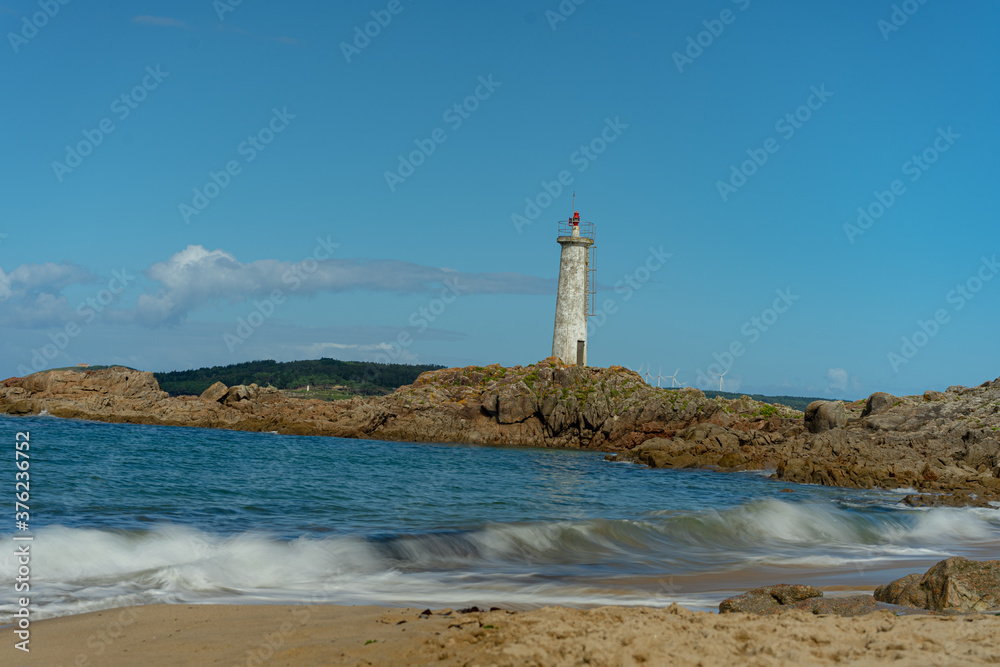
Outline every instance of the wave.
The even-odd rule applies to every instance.
[[[763,563],[828,568],[883,560],[928,559],[1000,546],[1000,521],[995,510],[934,509],[914,511],[873,506],[863,510],[830,502],[792,503],[771,498],[726,510],[652,512],[636,520],[614,519],[524,523],[488,524],[472,529],[405,534],[306,536],[289,540],[258,532],[222,535],[184,526],[165,525],[139,531],[53,526],[37,529],[32,547],[32,588],[42,617],[144,602],[255,601],[296,601],[325,590],[329,601],[404,604],[460,603],[471,599],[505,601],[514,604],[651,604],[650,586],[628,586],[617,582],[632,578],[715,573]],[[9,551],[0,555],[0,586],[12,586],[17,562]],[[0,606],[0,623],[11,615],[12,605]]]

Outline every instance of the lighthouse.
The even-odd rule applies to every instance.
[[[557,241],[561,247],[561,251],[552,354],[567,364],[586,365],[587,353],[587,321],[590,311],[592,261],[591,257],[595,241],[594,223],[581,222],[578,211],[572,217],[559,223],[559,234]]]

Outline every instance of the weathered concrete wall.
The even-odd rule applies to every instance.
[[[589,273],[589,248],[594,242],[586,237],[574,236],[558,237],[558,242],[562,245],[555,319],[552,354],[567,364],[575,364],[577,359],[577,340],[587,340],[588,289]],[[585,347],[584,364],[586,362],[587,351]]]

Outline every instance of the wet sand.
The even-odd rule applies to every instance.
[[[524,612],[453,612],[443,609],[426,616],[418,609],[390,609],[370,606],[182,605],[155,605],[102,611],[35,622],[31,626],[30,655],[15,649],[10,628],[4,629],[0,665],[147,667],[175,665],[489,665],[517,667],[525,665],[835,665],[995,665],[1000,659],[1000,616],[896,616],[886,610],[858,618],[820,617],[797,611],[771,617],[695,612],[675,606],[664,608],[603,607],[589,610],[550,607]]]

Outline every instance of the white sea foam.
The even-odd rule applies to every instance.
[[[638,577],[651,581],[671,573],[683,576],[777,565],[823,568],[885,566],[898,559],[935,561],[950,555],[1000,551],[1000,521],[995,510],[938,508],[917,512],[886,510],[860,511],[825,502],[794,503],[770,498],[723,511],[652,513],[643,520],[594,519],[574,521],[491,524],[472,530],[366,537],[351,536],[309,537],[288,540],[261,533],[222,535],[169,524],[141,532],[55,526],[38,529],[32,548],[32,591],[36,594],[38,618],[143,602],[281,602],[314,601],[346,603],[427,604],[567,605],[689,603],[702,598],[691,591],[673,596],[655,595],[648,584],[616,584],[616,580]],[[0,587],[12,586],[17,559],[10,550],[0,553]],[[0,605],[0,623],[11,617],[12,604]]]

